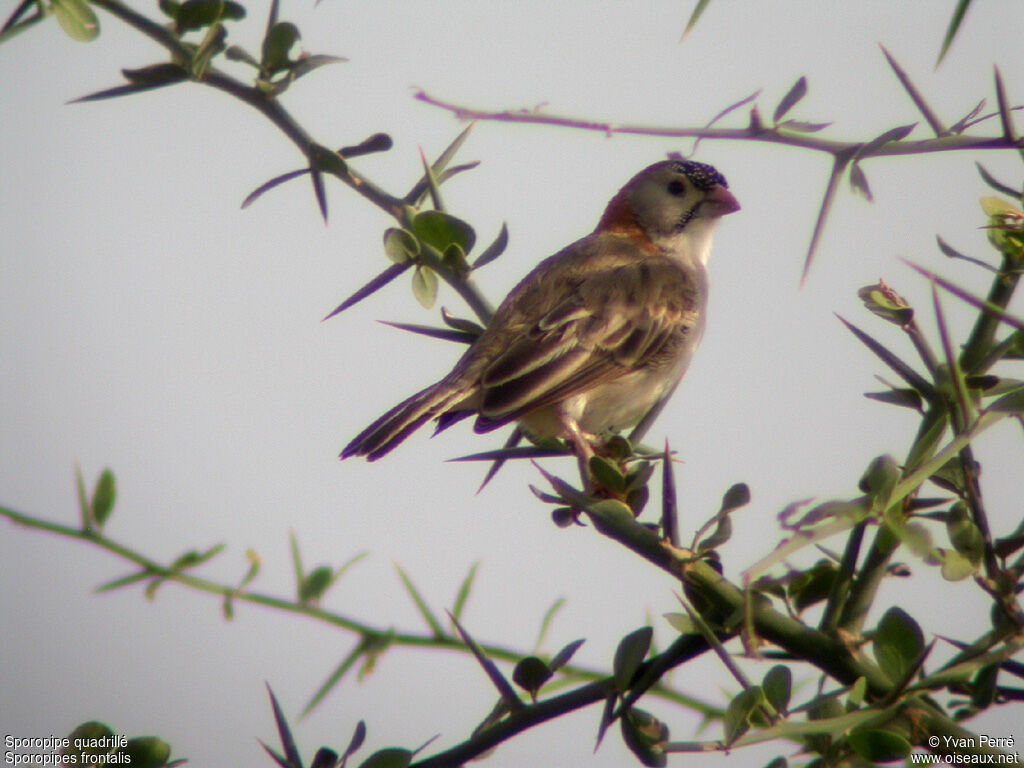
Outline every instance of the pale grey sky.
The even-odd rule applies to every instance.
[[[288,532],[296,532],[308,567],[370,553],[325,599],[335,611],[407,631],[423,628],[392,567],[400,563],[440,613],[474,561],[482,563],[464,623],[478,639],[530,650],[547,606],[566,597],[543,650],[587,637],[577,661],[607,667],[619,638],[652,617],[662,646],[673,634],[660,615],[678,609],[670,580],[588,529],[558,531],[526,487],[541,480],[528,465],[509,467],[477,497],[482,468],[443,461],[502,441],[457,427],[430,442],[426,431],[377,464],[336,460],[338,449],[373,417],[447,371],[460,350],[380,326],[376,319],[434,322],[412,299],[406,278],[327,324],[319,319],[386,264],[380,242],[388,218],[339,185],[329,184],[330,224],[324,228],[305,180],[274,190],[244,212],[238,204],[258,183],[301,164],[296,151],[264,118],[220,93],[189,84],[124,100],[68,106],[66,100],[119,83],[119,69],[162,61],[161,50],[100,11],[102,36],[93,44],[73,43],[51,21],[3,45],[0,163],[0,504],[73,525],[77,518],[73,468],[78,462],[90,484],[106,465],[116,472],[120,497],[107,533],[160,560],[225,541],[229,549],[201,573],[230,583],[243,577],[247,547],[263,556],[259,591],[292,594]],[[419,147],[436,156],[463,126],[447,114],[414,101],[412,85],[461,103],[488,108],[534,108],[617,122],[696,126],[760,87],[765,114],[802,74],[811,88],[793,117],[833,123],[828,136],[866,139],[919,118],[876,47],[885,44],[949,123],[992,93],[992,66],[1001,67],[1012,102],[1024,102],[1023,18],[1015,4],[977,4],[942,68],[933,67],[952,4],[869,2],[713,3],[686,43],[677,42],[692,3],[384,3],[329,0],[283,3],[281,17],[298,23],[307,50],[351,59],[300,80],[283,98],[287,107],[323,144],[341,146],[387,130],[396,147],[353,164],[391,192],[402,193],[420,175]],[[704,521],[732,482],[746,481],[754,494],[722,556],[733,579],[781,539],[776,513],[796,498],[852,497],[862,470],[879,453],[903,456],[917,427],[914,415],[864,399],[885,369],[832,316],[836,311],[909,355],[904,339],[864,311],[855,290],[883,277],[919,308],[924,327],[934,329],[927,283],[896,259],[906,256],[983,292],[987,275],[937,254],[935,234],[973,256],[989,258],[977,199],[990,193],[973,170],[976,159],[1010,183],[1020,183],[1020,162],[1007,153],[876,160],[865,164],[875,204],[841,190],[809,281],[797,287],[830,159],[782,147],[707,141],[696,156],[724,173],[744,210],[722,222],[710,263],[712,286],[707,333],[685,381],[649,436],[653,444],[669,438],[685,463],[677,468],[684,537]],[[341,749],[358,719],[368,721],[367,753],[386,745],[416,746],[440,731],[439,748],[462,740],[494,704],[492,686],[468,655],[391,650],[361,685],[349,678],[304,722],[296,714],[356,638],[314,623],[243,605],[226,624],[216,599],[166,584],[148,604],[137,587],[95,597],[92,587],[129,571],[122,562],[81,545],[0,524],[0,731],[20,736],[60,734],[93,717],[130,736],[157,732],[194,765],[269,765],[255,739],[276,739],[262,682],[274,686],[308,760],[321,743]],[[478,278],[495,302],[537,261],[591,230],[608,198],[637,170],[692,142],[481,123],[460,153],[482,165],[446,185],[446,203],[488,242],[508,222],[508,252]],[[590,757],[600,712],[594,707],[500,747],[488,765],[623,765],[632,760],[616,732]],[[906,553],[915,575],[883,589],[874,618],[892,604],[906,605],[930,632],[949,631],[950,609],[965,640],[984,630],[988,609],[971,583],[950,584]],[[1020,431],[1004,424],[979,440],[986,498],[997,534],[1014,529],[1024,508]],[[675,673],[674,684],[723,704],[736,686],[710,656]],[[231,40],[257,52],[267,9],[254,3],[248,20],[231,26]],[[975,723],[982,732],[1024,739],[1019,717],[997,710]],[[693,737],[696,720],[653,699],[647,702],[681,740]],[[970,313],[944,296],[954,333],[962,340]],[[457,296],[443,289],[438,304],[468,315]],[[770,750],[734,758],[739,765],[767,763]],[[686,764],[719,765],[724,759],[707,755]],[[573,466],[564,460],[548,466],[570,477]]]

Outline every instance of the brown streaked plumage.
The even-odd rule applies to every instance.
[[[475,413],[475,430],[482,433],[516,421],[535,437],[558,436],[572,441],[582,461],[591,453],[594,440],[637,423],[653,406],[670,393],[688,365],[703,332],[707,289],[706,262],[717,219],[740,208],[721,175],[708,165],[674,160],[655,164],[640,172],[610,201],[594,232],[541,262],[509,294],[482,335],[472,344],[447,377],[392,408],[360,433],[342,451],[341,458],[362,454],[372,461],[386,454],[426,421],[439,419],[439,429]]]

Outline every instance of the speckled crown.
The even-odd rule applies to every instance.
[[[697,189],[704,191],[708,191],[716,185],[728,188],[728,184],[724,176],[712,166],[704,163],[685,160],[687,161],[672,161],[676,167],[687,176]]]

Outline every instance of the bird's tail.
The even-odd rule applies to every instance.
[[[340,458],[344,459],[354,455],[366,456],[368,460],[373,461],[385,455],[426,422],[445,413],[465,398],[465,393],[451,381],[445,379],[403,401],[388,411],[359,433],[341,452]]]

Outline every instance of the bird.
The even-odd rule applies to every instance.
[[[475,416],[474,432],[485,433],[514,422],[532,439],[560,438],[572,445],[584,474],[589,460],[610,436],[637,423],[674,390],[687,369],[703,334],[708,292],[707,263],[719,218],[740,209],[723,175],[709,164],[676,158],[658,162],[637,173],[610,200],[594,231],[542,261],[511,290],[486,327],[445,377],[388,410],[346,444],[339,457],[363,456],[372,461],[385,456],[426,422],[436,419],[438,432],[467,417]]]

